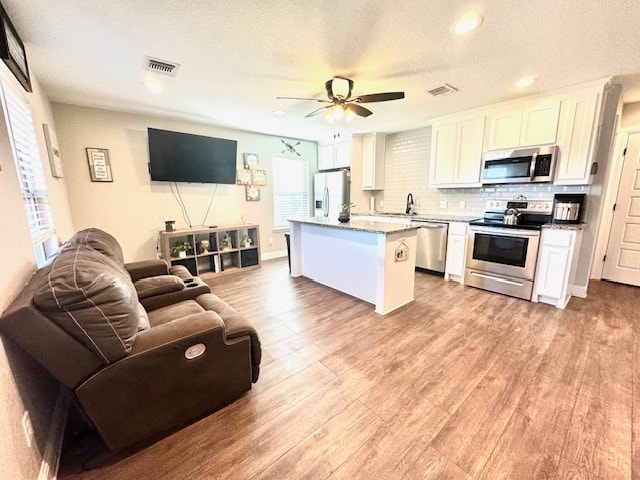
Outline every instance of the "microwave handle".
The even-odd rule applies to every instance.
[[[530,180],[533,181],[535,177],[536,165],[537,157],[538,153],[537,151],[532,154],[532,158],[530,166]]]

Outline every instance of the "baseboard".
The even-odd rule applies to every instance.
[[[69,402],[69,396],[66,388],[61,384],[57,398],[53,413],[41,464],[38,480],[55,480],[57,475],[67,415]]]
[[[275,251],[261,254],[261,260],[264,261],[273,259],[277,258],[286,257],[288,254],[286,250],[283,250],[279,251]]]
[[[582,298],[586,298],[587,296],[588,284],[587,286],[583,286],[573,285],[570,290],[570,293],[574,296]]]

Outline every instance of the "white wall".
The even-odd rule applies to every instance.
[[[213,126],[163,118],[95,109],[54,103],[53,108],[64,169],[69,181],[69,195],[74,223],[77,229],[95,226],[111,233],[121,242],[127,262],[155,257],[158,231],[164,229],[164,220],[176,220],[176,228],[187,228],[186,223],[168,182],[151,182],[148,171],[147,127],[232,139],[238,141],[238,167],[242,169],[242,152],[258,153],[261,167],[267,171],[267,187],[261,187],[261,200],[257,202],[246,202],[244,186],[178,183],[178,186],[193,226],[202,225],[211,195],[215,192],[211,210],[204,225],[217,225],[238,224],[244,214],[248,223],[258,223],[260,227],[262,255],[286,250],[283,232],[273,232],[272,155],[281,154],[285,147],[280,137],[220,128]],[[87,147],[108,148],[113,175],[113,183],[98,183],[90,181],[86,151]],[[296,148],[301,155],[310,161],[311,175],[317,168],[317,146],[316,142],[302,141]],[[273,239],[273,245],[268,245],[269,238]]]
[[[628,103],[623,106],[622,118],[621,122],[623,127],[629,127],[636,126],[640,125],[640,102],[633,103]]]
[[[34,362],[10,341],[3,339],[0,346],[0,477],[5,478],[24,479],[37,477],[39,471],[58,386],[39,365]],[[0,251],[0,311],[4,310],[36,269],[34,254],[5,122],[4,115],[0,115],[0,219],[0,243],[3,247]],[[54,126],[49,103],[41,91],[36,79],[32,77],[34,94],[25,93],[8,69],[0,61],[0,76],[22,93],[31,106],[39,148],[45,172],[56,232],[62,239],[72,235],[73,227],[64,179],[56,179],[51,176],[45,145],[42,122]],[[22,429],[21,418],[25,410],[29,410],[33,422],[36,442],[32,449],[27,447]]]

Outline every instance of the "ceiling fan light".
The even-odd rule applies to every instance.
[[[332,80],[331,88],[334,98],[341,98],[345,99],[349,97],[350,89],[349,81],[346,79],[335,77]]]
[[[356,116],[356,115],[352,110],[347,107],[346,108],[345,117],[344,115],[345,122],[351,122]]]

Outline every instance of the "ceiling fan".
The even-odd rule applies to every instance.
[[[343,118],[348,121],[355,116],[368,117],[374,112],[360,105],[363,103],[370,103],[387,101],[401,99],[405,97],[404,92],[391,92],[362,95],[351,98],[351,95],[354,82],[350,79],[337,76],[325,82],[325,86],[329,100],[313,98],[287,97],[277,97],[277,99],[306,100],[329,104],[307,114],[305,118],[311,117],[325,110],[325,118],[332,123]]]

